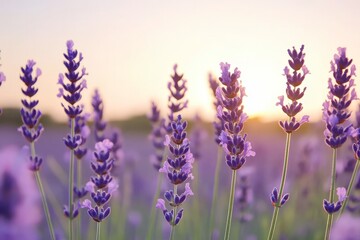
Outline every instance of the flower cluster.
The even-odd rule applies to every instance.
[[[19,130],[27,141],[31,144],[38,140],[41,134],[44,129],[41,123],[39,123],[42,114],[40,110],[35,109],[39,102],[38,100],[34,100],[33,98],[38,91],[38,89],[34,86],[38,79],[41,74],[41,70],[38,68],[36,69],[36,73],[34,77],[32,76],[35,64],[37,64],[32,60],[28,60],[25,68],[21,68],[22,74],[20,78],[26,86],[22,91],[26,98],[21,100],[23,106],[21,110],[21,116],[23,124],[19,129]],[[38,171],[43,161],[41,157],[30,155],[30,169],[33,171]]]
[[[109,201],[113,192],[117,189],[117,184],[113,182],[113,178],[110,174],[110,171],[113,165],[114,160],[110,158],[110,154],[113,144],[110,140],[106,139],[101,142],[95,143],[95,149],[94,154],[95,162],[91,162],[91,167],[96,175],[92,177],[90,181],[86,184],[86,189],[91,193],[91,197],[95,204],[95,207],[92,207],[90,199],[83,200],[82,207],[88,208],[88,213],[93,220],[97,222],[103,221],[110,213],[110,207],[106,207],[106,205]]]
[[[85,68],[82,68],[81,72],[78,71],[80,64],[83,59],[81,52],[79,55],[77,50],[73,49],[74,44],[73,41],[69,40],[66,45],[67,45],[67,54],[64,54],[65,59],[64,64],[67,69],[68,73],[65,73],[65,77],[68,79],[69,83],[64,83],[64,74],[59,74],[58,83],[63,87],[59,89],[58,97],[62,97],[68,104],[66,107],[63,103],[62,105],[66,114],[67,114],[70,119],[72,119],[81,114],[83,110],[83,106],[78,104],[82,96],[81,93],[83,89],[87,87],[85,79],[82,78],[87,74]],[[78,57],[78,60],[75,59]]]
[[[166,174],[169,180],[175,187],[176,191],[170,190],[165,192],[164,196],[168,203],[173,209],[171,210],[167,210],[164,199],[158,199],[156,207],[162,210],[166,221],[172,226],[177,225],[182,218],[183,210],[176,212],[177,208],[184,202],[189,195],[193,195],[189,182],[186,182],[189,179],[193,179],[193,176],[191,172],[194,160],[190,150],[190,145],[188,140],[186,137],[186,132],[187,122],[182,120],[181,114],[180,116],[179,114],[177,120],[171,122],[172,136],[166,135],[165,145],[167,146],[170,153],[162,168],[158,171]],[[186,181],[185,189],[182,194],[178,194],[177,190],[178,186]]]
[[[227,63],[220,63],[222,75],[219,79],[223,86],[219,86],[216,91],[216,96],[220,104],[217,110],[217,116],[219,120],[224,122],[224,128],[219,136],[219,140],[226,154],[226,163],[231,169],[236,170],[242,167],[245,162],[247,157],[256,155],[254,151],[252,151],[251,143],[246,140],[247,134],[241,135],[241,134],[245,120],[247,119],[247,115],[243,112],[243,108],[242,102],[245,95],[245,89],[238,80],[240,76],[240,71],[236,68],[231,75],[229,71],[231,65]]]
[[[278,96],[279,102],[275,105],[281,105],[283,112],[290,118],[286,121],[280,121],[279,123],[285,132],[290,133],[297,130],[303,123],[308,122],[309,116],[305,115],[302,117],[300,121],[297,121],[295,117],[303,108],[301,103],[299,101],[304,95],[306,88],[302,89],[299,87],[302,83],[306,76],[309,72],[307,68],[304,64],[305,53],[303,53],[304,45],[302,45],[298,53],[294,47],[292,51],[288,48],[288,53],[291,59],[288,60],[289,65],[292,70],[292,73],[290,73],[290,69],[286,66],[284,70],[284,74],[287,79],[286,85],[287,85],[286,91],[287,97],[292,102],[286,105],[284,103],[284,96]],[[298,72],[302,69],[302,73]]]
[[[288,193],[284,194],[281,198],[280,203],[279,200],[279,193],[276,187],[275,187],[270,195],[270,199],[273,206],[276,207],[280,207],[284,205],[289,199],[289,197],[290,197]]]
[[[331,63],[331,71],[335,80],[334,84],[331,78],[329,78],[328,83],[329,92],[326,100],[323,105],[323,119],[326,123],[326,129],[324,133],[326,138],[326,142],[331,148],[335,149],[340,147],[344,143],[351,132],[351,124],[345,127],[341,126],[351,115],[348,108],[353,100],[358,99],[354,88],[355,84],[352,78],[355,74],[356,66],[351,64],[353,59],[349,60],[346,55],[346,48],[338,48],[338,54],[334,54],[334,59]]]
[[[165,133],[164,130],[165,119],[161,118],[160,117],[160,111],[154,101],[152,103],[150,116],[149,114],[148,118],[151,124],[152,130],[149,136],[150,139],[155,149],[155,153],[151,155],[151,161],[155,169],[158,170],[161,168],[162,160],[165,147],[164,144]]]
[[[168,82],[168,88],[170,92],[170,94],[168,100],[168,106],[170,110],[170,113],[168,117],[170,122],[175,120],[174,117],[174,113],[178,113],[182,110],[187,107],[188,101],[189,100],[182,100],[184,97],[187,90],[186,84],[187,80],[183,79],[183,74],[179,75],[177,72],[177,65],[175,64],[173,68],[175,74],[171,76],[172,80]],[[171,134],[171,128],[170,123],[169,123],[166,129],[169,134]]]
[[[335,203],[329,202],[328,200],[324,199],[323,201],[323,205],[324,209],[328,214],[332,214],[340,210],[341,207],[343,202],[346,198],[346,189],[342,187],[341,188],[337,188],[338,201]]]

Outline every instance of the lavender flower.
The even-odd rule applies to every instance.
[[[166,221],[172,226],[176,226],[181,220],[183,213],[183,209],[177,212],[177,208],[184,202],[189,195],[193,195],[188,180],[193,178],[191,171],[194,159],[190,151],[190,145],[189,141],[186,137],[186,132],[187,122],[182,120],[181,115],[178,115],[177,120],[171,122],[172,132],[172,136],[166,135],[165,145],[167,146],[170,153],[162,168],[158,171],[166,174],[171,184],[175,186],[174,190],[165,191],[164,197],[169,205],[174,209],[170,210],[166,209],[165,199],[158,199],[156,207],[162,210]],[[177,187],[185,182],[185,190],[180,195],[177,191]]]
[[[334,203],[329,201],[325,199],[323,201],[323,205],[324,209],[328,214],[332,214],[340,210],[341,207],[344,200],[347,198],[346,193],[346,189],[342,187],[341,188],[337,188],[338,201]]]
[[[173,68],[175,74],[171,76],[172,80],[172,81],[168,82],[168,88],[170,92],[170,94],[168,100],[168,106],[170,110],[170,114],[168,116],[170,122],[166,128],[168,134],[171,134],[171,122],[175,120],[174,115],[182,110],[187,107],[188,103],[188,100],[183,100],[184,97],[187,90],[186,84],[187,80],[183,79],[183,74],[179,75],[177,72],[177,64],[175,64]]]
[[[38,100],[34,100],[33,98],[39,90],[34,86],[41,74],[41,70],[37,67],[35,76],[33,76],[33,68],[36,63],[32,60],[28,60],[26,67],[21,69],[23,75],[20,78],[27,88],[21,90],[26,98],[21,100],[23,107],[21,110],[21,116],[23,124],[19,129],[19,130],[32,147],[34,148],[33,144],[38,140],[41,134],[44,129],[41,123],[39,123],[42,114],[41,111],[36,108],[39,102]],[[41,157],[34,155],[35,151],[36,150],[32,149],[32,153],[29,157],[30,163],[30,169],[33,171],[38,171],[43,161]]]
[[[323,119],[327,125],[324,134],[326,138],[326,142],[332,149],[338,148],[344,143],[351,132],[351,124],[345,127],[341,126],[351,115],[348,108],[353,100],[358,99],[354,88],[355,84],[352,78],[355,74],[356,69],[355,65],[351,65],[352,61],[347,58],[346,53],[346,48],[338,48],[338,54],[334,54],[334,59],[331,63],[331,71],[335,80],[334,84],[330,77],[328,83],[329,92],[326,100],[323,105]]]
[[[289,68],[286,66],[284,70],[284,74],[287,79],[286,86],[287,84],[286,92],[287,98],[292,102],[286,105],[284,103],[284,96],[278,96],[279,102],[275,105],[280,105],[283,111],[290,119],[286,121],[279,121],[280,125],[286,133],[290,133],[297,130],[303,123],[308,122],[309,116],[304,115],[299,122],[294,117],[303,109],[302,104],[298,102],[304,95],[306,87],[303,89],[299,88],[306,76],[309,72],[307,68],[304,64],[305,53],[303,53],[304,45],[302,45],[299,52],[294,48],[292,52],[288,48],[288,53],[291,58],[288,62],[290,67],[293,71],[291,75]],[[301,68],[302,73],[298,72]]]
[[[95,143],[95,149],[94,154],[95,162],[91,162],[91,168],[94,172],[95,176],[91,177],[91,181],[88,182],[85,189],[91,193],[91,197],[94,203],[95,203],[95,207],[92,207],[91,201],[87,199],[82,203],[82,207],[88,208],[88,213],[93,220],[97,222],[101,222],[110,215],[110,207],[106,207],[106,204],[110,201],[111,195],[118,187],[116,183],[114,183],[113,178],[110,174],[110,171],[113,165],[114,160],[110,158],[110,152],[113,146],[113,144],[110,140],[106,139],[101,142]]]
[[[226,163],[231,169],[236,170],[242,167],[245,162],[247,157],[256,155],[254,151],[252,151],[251,143],[246,140],[247,134],[241,135],[241,134],[245,120],[247,119],[247,115],[243,111],[244,106],[242,104],[243,98],[245,95],[245,89],[238,80],[240,76],[240,71],[236,68],[231,75],[229,71],[231,65],[227,63],[220,63],[222,75],[219,79],[223,86],[224,87],[219,86],[216,91],[216,96],[220,104],[217,110],[217,116],[220,121],[224,121],[224,128],[219,137],[220,144],[223,148],[226,154]]]
[[[151,124],[152,130],[149,136],[149,138],[151,141],[155,149],[155,153],[151,155],[150,159],[155,169],[158,170],[161,168],[164,151],[165,148],[164,143],[165,134],[164,130],[165,120],[166,119],[160,118],[160,111],[155,103],[156,102],[152,102],[151,112],[148,118]]]
[[[355,75],[356,65],[351,65],[352,61],[347,58],[346,53],[346,48],[338,48],[338,54],[334,54],[334,60],[330,62],[331,66],[331,71],[335,80],[334,84],[331,78],[329,78],[328,83],[329,92],[326,100],[323,105],[323,119],[326,124],[326,129],[324,133],[325,137],[325,141],[328,146],[332,148],[333,156],[332,161],[331,184],[329,196],[329,200],[324,199],[323,204],[324,208],[328,215],[325,234],[325,239],[329,239],[332,223],[333,216],[332,214],[340,209],[342,201],[334,202],[334,197],[336,173],[336,163],[337,149],[343,145],[352,131],[353,129],[351,124],[345,127],[341,125],[349,118],[351,114],[348,109],[353,100],[358,99],[354,87],[354,80],[351,78]],[[349,191],[351,189],[352,182],[349,186]]]
[[[219,137],[220,144],[223,148],[226,155],[226,163],[232,170],[232,176],[228,211],[225,231],[224,240],[230,240],[230,233],[232,218],[234,195],[235,195],[236,175],[236,170],[240,169],[245,162],[247,157],[254,156],[256,152],[252,151],[251,143],[246,140],[247,134],[242,135],[243,126],[247,116],[243,111],[244,106],[242,104],[243,98],[245,95],[245,89],[238,80],[240,77],[240,72],[236,67],[232,75],[229,71],[231,65],[227,63],[219,63],[222,71],[222,75],[219,79],[223,86],[219,86],[216,90],[216,95],[217,99],[220,103],[217,110],[217,116],[219,120],[224,122],[223,129]]]
[[[86,70],[83,66],[81,72],[78,71],[80,64],[83,59],[82,53],[78,53],[77,49],[73,49],[74,44],[72,40],[66,42],[67,48],[67,54],[64,54],[65,59],[64,64],[67,69],[67,73],[65,73],[65,76],[69,83],[65,83],[63,74],[59,74],[58,84],[62,85],[59,90],[58,97],[62,97],[68,104],[66,107],[63,103],[62,105],[66,114],[67,114],[70,119],[72,119],[81,114],[83,110],[83,106],[78,104],[82,96],[81,93],[85,87],[87,89],[86,80],[82,78],[87,75]]]

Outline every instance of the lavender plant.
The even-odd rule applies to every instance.
[[[175,226],[180,222],[183,214],[183,209],[177,210],[184,202],[189,195],[193,195],[190,185],[189,180],[194,178],[191,171],[194,160],[193,156],[190,151],[190,145],[189,141],[186,137],[186,132],[187,122],[182,120],[181,115],[178,115],[177,120],[171,122],[172,133],[171,136],[166,135],[166,139],[165,144],[168,148],[170,155],[164,163],[162,168],[158,171],[166,174],[170,182],[174,187],[174,189],[166,191],[164,195],[165,200],[160,198],[157,202],[156,207],[162,210],[165,218],[171,227],[170,239],[173,239]],[[178,192],[178,186],[185,183],[185,189],[180,195]],[[164,201],[166,200],[171,209],[172,210],[168,210]]]
[[[44,129],[40,121],[41,115],[42,115],[41,111],[36,108],[39,102],[40,101],[33,98],[39,90],[34,86],[41,74],[41,70],[37,67],[35,75],[34,77],[33,74],[34,67],[36,63],[32,60],[28,60],[25,68],[21,68],[22,74],[20,77],[21,81],[26,85],[25,89],[22,89],[22,93],[25,95],[25,99],[21,100],[23,106],[21,109],[21,116],[23,124],[19,129],[19,130],[27,141],[28,141],[30,149],[29,164],[29,169],[34,172],[35,177],[41,197],[44,211],[50,234],[51,239],[55,240],[55,236],[51,218],[41,178],[39,171],[43,160],[36,152],[35,143],[39,138]]]
[[[283,195],[287,172],[289,157],[291,134],[298,129],[303,123],[308,122],[309,116],[305,115],[302,117],[300,121],[296,120],[296,115],[303,109],[302,105],[299,101],[304,95],[306,88],[302,89],[299,87],[309,72],[307,68],[304,64],[305,53],[303,53],[304,45],[301,45],[299,53],[294,47],[292,51],[288,48],[288,53],[291,59],[287,60],[292,71],[286,66],[284,70],[284,74],[287,80],[286,85],[287,85],[286,92],[287,98],[291,101],[288,104],[284,105],[284,96],[278,96],[279,101],[276,105],[281,106],[283,112],[288,116],[288,120],[282,121],[279,122],[280,126],[286,133],[286,138],[283,169],[279,190],[275,187],[270,195],[270,199],[274,209],[269,232],[268,237],[269,240],[273,238],[279,211],[282,206],[289,200],[289,194],[287,193]]]
[[[323,105],[323,119],[326,124],[326,129],[324,133],[326,143],[332,150],[333,155],[332,160],[331,183],[329,196],[329,200],[324,199],[323,203],[324,209],[328,215],[324,239],[329,239],[330,235],[333,218],[333,213],[337,212],[341,207],[330,208],[335,205],[334,200],[336,180],[336,167],[337,151],[346,141],[352,130],[352,125],[350,124],[344,127],[343,125],[350,116],[349,106],[353,100],[358,99],[354,87],[354,79],[352,78],[355,74],[356,66],[351,64],[353,59],[349,60],[346,55],[346,48],[338,47],[338,54],[335,54],[332,62],[331,60],[331,71],[335,81],[334,83],[330,77],[328,83],[329,92],[326,100]]]
[[[247,134],[242,135],[243,126],[248,116],[243,111],[244,108],[243,103],[243,97],[246,96],[245,89],[239,81],[240,76],[240,72],[236,67],[233,73],[229,73],[230,64],[226,63],[219,63],[222,71],[222,75],[219,79],[223,86],[219,86],[216,91],[216,96],[220,104],[217,110],[217,117],[222,121],[224,121],[224,128],[219,137],[220,143],[226,155],[226,163],[232,171],[232,176],[230,193],[224,240],[230,239],[230,234],[235,191],[236,179],[236,171],[242,167],[248,157],[255,156],[255,152],[252,150],[251,143],[246,140]]]
[[[164,199],[158,199],[157,202],[156,207],[162,210],[165,218],[171,227],[170,239],[173,239],[175,226],[177,225],[182,217],[183,208],[177,212],[178,208],[185,200],[188,195],[193,195],[189,182],[185,183],[185,189],[182,194],[178,194],[178,185],[187,181],[187,179],[192,179],[193,175],[191,174],[192,164],[194,160],[190,150],[190,146],[189,141],[186,137],[186,132],[187,122],[182,120],[182,116],[178,113],[182,110],[187,107],[188,101],[183,99],[187,90],[186,83],[187,81],[183,78],[183,74],[177,74],[177,65],[175,64],[173,68],[175,74],[171,76],[172,80],[168,82],[168,88],[170,92],[168,99],[168,107],[170,111],[168,116],[169,122],[164,126],[168,134],[164,137],[166,138],[164,145],[168,147],[167,150],[170,154],[164,162],[159,171],[167,174],[168,178],[173,186],[173,190],[166,191],[164,196],[172,209],[167,211]],[[176,119],[173,115],[178,114]]]
[[[113,144],[110,140],[106,139],[102,141],[95,144],[95,148],[94,155],[95,161],[91,163],[91,168],[94,172],[95,176],[91,177],[91,181],[86,184],[86,189],[91,193],[91,197],[96,206],[92,207],[91,201],[87,199],[82,203],[82,207],[88,208],[88,213],[91,218],[97,223],[96,240],[100,240],[101,227],[100,223],[108,217],[112,208],[106,206],[110,199],[113,192],[117,189],[118,185],[113,181],[113,177],[111,176],[110,171],[113,165],[114,160],[110,158],[110,154]]]
[[[64,212],[69,220],[69,239],[73,239],[73,220],[78,214],[78,208],[75,206],[73,193],[74,185],[74,166],[75,152],[81,143],[81,136],[75,133],[75,120],[83,111],[83,105],[80,105],[80,101],[82,96],[82,92],[87,86],[86,81],[83,77],[87,74],[85,68],[82,68],[81,73],[79,70],[80,64],[83,59],[83,55],[73,48],[74,44],[72,40],[66,42],[67,48],[67,53],[64,54],[65,59],[64,64],[67,70],[65,76],[68,81],[66,84],[65,79],[63,74],[59,74],[58,84],[61,85],[58,96],[63,98],[68,105],[61,104],[70,121],[70,132],[64,140],[66,147],[70,150],[69,173],[69,197],[68,206],[65,206]]]

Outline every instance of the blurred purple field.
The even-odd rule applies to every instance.
[[[322,199],[327,196],[330,167],[331,152],[324,143],[322,131],[324,123],[313,123],[303,128],[293,137],[287,184],[285,191],[290,193],[291,201],[282,210],[278,225],[280,239],[320,239],[323,234],[326,217],[322,209]],[[149,131],[129,131],[123,128],[123,147],[124,157],[121,163],[116,165],[113,175],[118,179],[119,187],[118,195],[114,196],[111,203],[112,209],[111,217],[106,224],[102,239],[145,239],[152,200],[156,190],[156,184],[159,174],[153,167],[149,159],[153,149],[148,137]],[[234,213],[233,238],[241,230],[242,239],[265,239],[268,230],[272,208],[269,198],[270,190],[279,183],[281,174],[284,145],[284,135],[276,122],[264,122],[254,119],[246,122],[246,129],[250,140],[256,153],[255,157],[247,161],[246,166],[237,173],[240,177],[243,173],[249,177],[247,183],[252,193],[251,200],[246,211],[253,217],[247,222],[239,222],[239,210],[235,199]],[[186,204],[186,208],[190,208],[184,214],[184,223],[179,225],[179,239],[194,239],[194,233],[199,232],[201,239],[205,239],[208,217],[210,213],[216,158],[218,148],[213,139],[214,133],[209,123],[203,126],[206,136],[201,143],[199,150],[200,157],[196,161],[196,165],[194,195]],[[67,202],[67,181],[68,163],[65,147],[62,140],[67,132],[67,127],[48,127],[37,143],[37,152],[44,157],[42,176],[46,191],[49,195],[51,211],[54,217],[54,226],[60,237],[64,235],[65,219],[62,215],[62,206]],[[224,227],[230,177],[230,171],[223,161],[221,168],[218,199],[219,201],[216,207],[215,229],[221,233]],[[20,150],[25,143],[15,126],[2,126],[0,130],[1,134],[0,143],[1,149],[5,149],[9,146],[14,145]],[[163,216],[158,216],[156,228],[156,239],[162,239],[162,233],[167,234],[168,226],[164,221]],[[342,172],[348,160],[352,155],[349,147],[349,151],[344,150],[339,153],[338,172]],[[81,217],[84,233],[91,234],[92,224],[86,212],[82,208]],[[87,155],[83,162],[83,183],[91,176],[90,165],[91,156]],[[44,217],[38,228],[41,239],[47,239],[46,223]],[[338,186],[345,186],[351,173],[345,173],[338,177]],[[94,144],[92,136],[86,145],[91,149]],[[163,181],[163,190],[168,182]],[[37,208],[41,209],[39,200]],[[144,118],[143,124],[148,124]]]

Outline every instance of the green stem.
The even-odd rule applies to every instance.
[[[349,184],[347,190],[346,196],[347,196],[342,204],[342,206],[339,214],[337,219],[338,221],[343,212],[346,207],[348,200],[350,196],[353,185],[354,182],[358,172],[360,165],[360,159],[356,159],[356,164],[353,171]]]
[[[149,240],[153,239],[153,232],[155,224],[156,214],[156,210],[155,206],[158,198],[159,198],[161,188],[162,180],[162,174],[158,174],[157,183],[157,189],[152,202],[151,209],[150,219],[149,224],[149,228],[148,230],[146,239]]]
[[[100,240],[100,232],[101,228],[100,223],[102,222],[97,222],[96,226],[97,224],[96,236],[96,240]]]
[[[291,133],[287,133],[285,146],[284,159],[281,181],[278,196],[278,201],[274,209],[272,218],[269,232],[267,240],[272,240],[274,235],[275,230],[278,216],[280,207],[280,204],[286,180],[287,171],[288,165],[290,148],[291,138]]]
[[[217,158],[216,163],[215,174],[213,190],[212,203],[210,216],[209,225],[209,235],[208,239],[210,240],[212,239],[214,224],[215,209],[217,205],[218,188],[219,180],[219,175],[221,167],[222,149],[219,145],[217,152]]]
[[[197,197],[193,200],[193,215],[194,213],[192,220],[192,228],[194,231],[196,235],[195,236],[196,239],[203,239],[203,237],[201,235],[202,231],[201,230],[201,224],[202,222],[200,218],[201,214],[199,201],[199,168],[198,161],[193,163],[193,172],[194,178],[193,183],[194,193]],[[197,230],[196,228],[197,226]]]
[[[68,199],[69,207],[69,213],[70,215],[68,225],[69,223],[69,240],[72,240],[73,238],[73,220],[72,216],[73,212],[73,197],[74,177],[74,150],[71,150],[70,152],[70,156],[69,175],[69,201]],[[73,118],[71,118],[71,127],[70,125],[71,131],[71,137],[74,138],[75,134],[75,119]]]
[[[81,159],[77,159],[77,187],[80,188],[82,184],[82,163]],[[77,222],[76,239],[78,240],[82,239],[81,236],[81,228],[82,224],[81,217],[81,211],[79,211],[77,218]]]
[[[55,240],[55,235],[52,223],[49,209],[46,198],[44,189],[42,183],[39,171],[35,171],[34,173],[35,177],[41,197],[43,207],[46,219],[50,234],[52,240]],[[32,158],[35,158],[36,154],[34,141],[30,143],[31,154]]]
[[[174,238],[175,227],[175,223],[177,212],[177,206],[174,206],[173,209],[173,213],[174,213],[171,226],[170,238],[168,239],[173,240]],[[174,185],[174,198],[177,194],[177,185]]]
[[[337,149],[335,147],[333,150],[332,166],[331,175],[331,184],[329,196],[329,202],[332,203],[334,202],[335,191],[335,187],[336,169]],[[326,228],[325,233],[324,240],[329,240],[330,238],[330,233],[333,220],[333,214],[328,214]]]
[[[233,170],[232,172],[232,176],[230,193],[228,209],[226,224],[225,232],[224,236],[224,240],[229,240],[230,238],[231,225],[232,221],[232,217],[234,201],[235,190],[236,180],[236,170]]]
[[[153,239],[153,233],[155,225],[156,219],[156,203],[160,195],[161,188],[162,182],[162,174],[158,174],[157,183],[157,187],[156,192],[153,199],[151,207],[150,221],[146,239],[149,240]],[[162,166],[167,156],[167,152],[165,149],[162,155],[162,159],[161,166]]]

